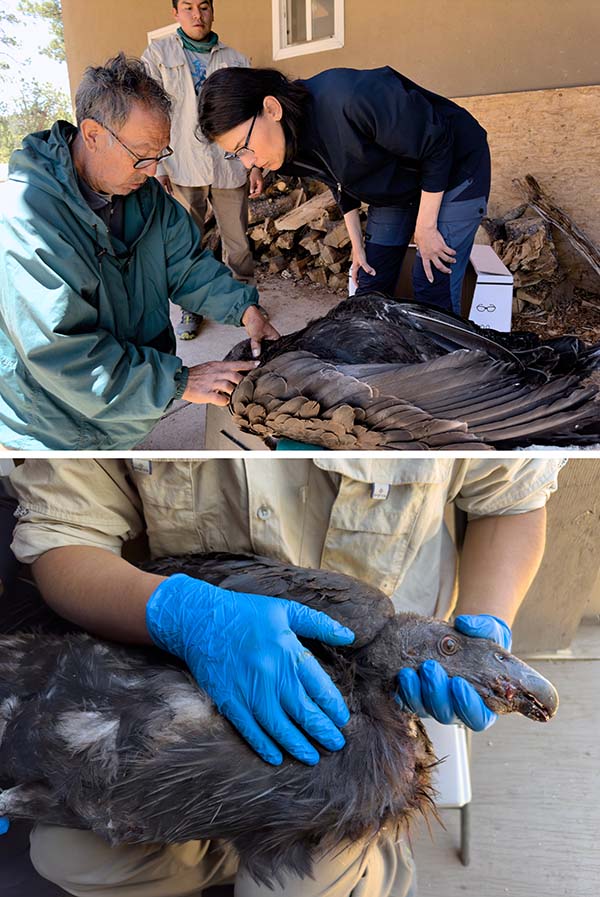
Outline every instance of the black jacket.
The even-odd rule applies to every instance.
[[[390,67],[371,70],[332,69],[300,82],[311,94],[300,129],[297,152],[293,161],[281,169],[283,173],[317,178],[330,185],[343,213],[359,207],[362,202],[377,206],[407,207],[418,203],[421,190],[432,192],[447,191],[474,174],[486,151],[486,133],[471,114],[452,101],[424,89]]]

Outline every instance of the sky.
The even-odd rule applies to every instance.
[[[40,81],[46,81],[69,95],[69,85],[66,63],[58,63],[39,53],[41,49],[51,40],[45,21],[32,17],[23,17],[18,11],[18,0],[2,0],[3,11],[16,14],[20,21],[18,26],[6,26],[7,33],[14,37],[21,43],[21,47],[3,49],[2,57],[10,66],[9,70],[2,73],[2,99],[9,105],[20,93],[22,84],[34,78]]]

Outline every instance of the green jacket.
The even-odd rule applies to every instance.
[[[199,231],[186,211],[151,178],[125,201],[125,246],[112,238],[102,220],[88,207],[80,191],[68,147],[76,129],[67,122],[57,122],[51,130],[28,136],[11,158],[8,181],[0,189],[0,443],[19,450],[131,450],[153,427],[169,405],[184,392],[188,372],[175,353],[175,340],[169,317],[169,299],[184,308],[223,323],[239,325],[245,308],[258,302],[257,290],[232,279],[228,268],[216,261],[210,252],[202,251]]]

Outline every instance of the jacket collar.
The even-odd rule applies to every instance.
[[[185,53],[180,39],[176,32],[156,41],[156,46],[160,48],[160,55],[161,63],[170,69],[187,63]],[[219,39],[215,46],[210,50],[209,57],[216,53],[220,50],[227,49],[227,46]]]
[[[9,167],[9,180],[20,182],[45,192],[55,200],[66,205],[75,216],[93,230],[97,240],[103,243],[108,252],[113,253],[111,241],[99,226],[100,219],[87,203],[81,191],[71,155],[70,146],[78,131],[72,123],[58,120],[50,130],[28,135],[24,140],[22,148],[12,154]],[[155,190],[163,190],[149,181],[133,194],[124,197],[125,202],[138,202],[144,225],[137,241],[148,228],[156,207]]]

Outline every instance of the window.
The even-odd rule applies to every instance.
[[[341,48],[344,44],[344,0],[272,0],[273,20],[273,60],[322,51]]]

